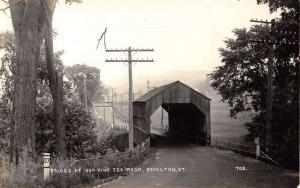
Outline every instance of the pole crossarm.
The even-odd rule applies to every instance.
[[[296,37],[297,36],[297,32],[296,31],[284,30],[275,30],[274,33],[279,34],[291,36]]]
[[[271,24],[271,22],[267,20],[264,20],[260,19],[262,20],[256,19],[251,19],[250,22],[260,23],[267,24]]]
[[[141,59],[135,59],[131,60],[125,59],[107,59],[106,62],[154,62],[154,60],[152,59],[145,59],[147,60]]]
[[[98,106],[94,106],[97,107],[113,107],[110,105],[96,105]]]
[[[95,107],[112,107],[112,104],[114,103],[110,102],[100,102],[102,103],[94,104]]]
[[[266,44],[265,43],[273,45],[271,44],[275,45],[273,44],[280,45],[284,44],[289,45],[298,45],[298,44],[295,40],[294,42],[283,40],[285,41],[279,41],[265,40],[260,39],[256,40],[247,40],[251,43],[262,43]]]
[[[289,45],[299,45],[299,41],[296,39],[297,35],[297,32],[295,31],[278,29],[278,26],[274,19],[271,21],[265,20],[251,19],[250,22],[258,23],[267,25],[271,24],[273,28],[274,29],[269,32],[278,35],[275,37],[283,36],[288,37],[286,36],[292,37],[292,39],[288,39],[286,38],[279,40],[274,39],[275,35],[272,39],[266,40],[261,39],[255,40],[249,40],[249,42],[263,43],[267,44],[276,45],[284,45],[282,44]]]
[[[256,18],[257,19],[252,18],[251,20],[250,18],[250,22],[260,23],[265,24],[272,24],[272,22],[267,20],[260,19],[260,20]],[[294,24],[298,26],[299,26],[299,23],[293,20],[289,20],[291,21],[284,21],[284,23],[289,24]],[[274,23],[277,24],[279,23],[274,20]]]
[[[135,52],[139,51],[140,52],[154,52],[154,49],[143,48],[141,49],[135,48],[137,49],[132,48],[132,49],[127,48],[123,49],[122,48],[120,49],[107,49],[106,52],[126,52],[130,51]]]

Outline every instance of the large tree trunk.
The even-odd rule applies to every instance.
[[[47,62],[48,76],[50,84],[50,89],[53,100],[53,121],[54,125],[55,143],[55,150],[57,155],[61,157],[65,157],[66,148],[65,139],[65,127],[63,123],[63,112],[64,114],[63,107],[63,75],[60,75],[55,68],[55,62],[53,52],[53,46],[52,23],[52,18],[56,0],[43,1],[45,20],[47,28],[45,33],[46,51],[46,58]]]
[[[14,155],[16,156],[14,163],[18,164],[19,156],[27,160],[29,152],[33,157],[35,153],[35,113],[36,91],[36,64],[39,63],[40,50],[43,39],[45,39],[46,45],[46,54],[49,78],[51,92],[53,100],[53,118],[55,138],[56,142],[55,146],[57,154],[61,156],[65,156],[65,128],[63,124],[63,86],[62,75],[59,75],[54,66],[53,44],[52,29],[52,17],[56,0],[35,0],[27,1],[9,0],[13,26],[15,31],[17,56],[16,71],[14,111],[13,120],[14,127],[12,127],[15,133],[12,137],[12,145],[15,149]]]
[[[30,156],[34,156],[35,152],[35,115],[36,93],[36,65],[39,60],[40,50],[42,42],[41,20],[40,20],[42,13],[42,6],[40,0],[30,0],[26,5],[25,1],[10,1],[11,5],[11,15],[15,33],[16,41],[16,52],[17,56],[16,63],[15,92],[13,121],[15,130],[14,142],[12,143],[15,147],[15,163],[18,164],[19,160],[30,160]]]

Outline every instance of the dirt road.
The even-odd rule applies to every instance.
[[[107,188],[151,188],[155,187],[160,188],[257,188],[295,188],[298,184],[298,178],[296,173],[275,167],[248,157],[244,157],[229,151],[224,151],[208,147],[191,146],[176,146],[160,147],[154,148],[154,153],[152,158],[145,162],[140,168],[141,171],[132,173],[127,176],[123,177],[101,186]]]

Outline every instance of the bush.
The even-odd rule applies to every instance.
[[[97,142],[97,137],[95,129],[96,124],[89,112],[87,112],[81,104],[73,100],[72,100],[64,104],[65,113],[64,115],[63,122],[65,126],[66,136],[67,158],[84,158],[88,157],[92,155],[100,154],[104,154],[107,152],[105,150],[109,148],[109,144],[103,141],[101,142]],[[45,152],[54,153],[54,141],[53,125],[51,119],[51,114],[52,110],[50,105],[42,106],[40,105],[37,111],[36,119],[37,125],[37,133],[36,137],[37,145],[37,153],[40,154]]]
[[[9,150],[9,142],[10,124],[10,113],[11,113],[7,106],[7,105],[2,102],[0,102],[0,153],[5,154],[7,154]]]
[[[124,151],[127,149],[128,149],[129,143],[129,139],[128,141],[129,137],[128,132],[123,132],[125,133],[120,133],[116,135],[112,134],[108,139],[114,147],[116,147],[118,150],[123,152]]]
[[[273,108],[272,135],[272,142],[268,154],[277,162],[285,167],[290,169],[299,170],[299,134],[297,112],[295,104],[287,105],[280,105],[275,103]],[[247,136],[247,140],[252,143],[256,137],[261,137],[262,149],[264,149],[266,132],[265,125],[265,113],[261,114],[256,116],[251,120],[253,121],[244,124],[247,129],[248,129],[249,133]]]

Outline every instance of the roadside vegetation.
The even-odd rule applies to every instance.
[[[227,103],[230,108],[230,117],[237,118],[239,114],[248,113],[253,114],[250,120],[244,124],[248,131],[247,140],[252,143],[256,137],[260,137],[264,149],[266,141],[266,134],[270,135],[272,139],[268,153],[270,155],[283,166],[294,169],[299,169],[299,67],[299,49],[298,45],[299,41],[299,2],[291,0],[258,0],[257,3],[262,4],[268,4],[270,8],[270,12],[280,11],[280,17],[270,24],[254,25],[249,29],[243,28],[238,28],[233,31],[235,37],[224,40],[226,46],[218,49],[222,59],[222,65],[218,67],[209,75],[212,87],[219,92],[222,97],[222,101]],[[274,54],[273,55],[274,76],[273,89],[274,94],[272,102],[273,108],[271,132],[266,130],[267,118],[267,100],[268,69],[267,62],[270,61],[270,53]],[[265,40],[270,41],[273,36],[275,41],[284,42],[281,44],[273,44],[277,47],[271,52],[266,44],[252,41]],[[287,35],[283,35],[281,31],[288,31],[297,34]]]
[[[35,156],[32,162],[20,162],[17,167],[12,163],[13,151],[17,146],[9,144],[12,134],[12,117],[13,111],[12,102],[14,99],[14,94],[15,54],[14,36],[10,33],[3,33],[2,35],[5,39],[1,46],[1,50],[4,54],[1,58],[0,80],[2,93],[0,103],[0,176],[1,182],[0,187],[30,187],[30,188],[43,186],[56,187],[68,187],[80,184],[89,183],[98,178],[106,178],[117,173],[78,173],[72,173],[65,175],[55,175],[46,182],[42,181],[42,169],[43,161],[41,157],[43,153],[51,153],[51,168],[69,168],[72,161],[114,154],[127,149],[127,145],[119,143],[126,143],[126,139],[110,133],[107,133],[106,137],[100,138],[97,137],[98,132],[96,127],[109,126],[100,120],[97,125],[96,119],[92,114],[92,103],[103,100],[101,97],[106,91],[100,80],[100,70],[96,68],[85,65],[76,65],[69,67],[64,66],[60,57],[64,52],[59,52],[55,53],[55,57],[58,69],[63,76],[63,95],[64,99],[63,107],[64,111],[63,118],[63,123],[65,126],[65,132],[66,154],[64,158],[56,155],[55,146],[55,139],[52,107],[53,109],[50,90],[48,86],[46,63],[44,47],[41,50],[41,55],[40,60],[37,64],[37,91],[35,120],[36,124],[35,145]],[[114,160],[121,160],[114,157],[106,157],[104,161],[100,160],[92,163],[94,165],[84,164],[79,168],[90,168],[105,164],[121,166]],[[121,164],[130,166],[143,159],[143,155]],[[87,109],[85,104],[83,79],[86,79]]]

